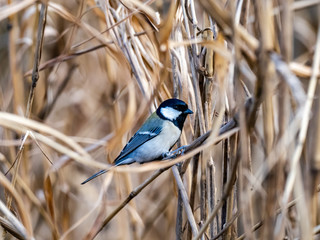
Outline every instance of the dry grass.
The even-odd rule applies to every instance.
[[[207,0],[191,1],[130,0],[114,1],[54,1],[0,1],[0,64],[1,68],[0,103],[0,185],[0,219],[2,239],[201,239],[308,239],[320,239],[320,203],[319,199],[320,163],[320,109],[319,94],[320,36],[320,0],[238,1]],[[98,169],[108,167],[127,141],[160,102],[171,97],[177,97],[187,102],[194,113],[186,122],[178,147],[187,145],[184,154],[177,153],[176,159],[118,168],[84,186],[79,184]]]

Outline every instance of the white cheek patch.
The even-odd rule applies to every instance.
[[[160,110],[162,115],[166,118],[170,120],[174,120],[178,118],[181,114],[181,112],[170,107],[164,107],[166,108],[161,108],[161,110]]]

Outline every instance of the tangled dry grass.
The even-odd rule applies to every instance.
[[[250,1],[194,0],[166,1],[157,0],[139,1],[135,0],[107,1],[12,0],[0,2],[0,83],[0,161],[0,213],[1,234],[4,239],[254,239],[319,239],[320,225],[319,183],[320,177],[320,116],[319,105],[320,25],[319,0]],[[79,184],[98,169],[107,168],[128,140],[160,102],[173,96],[187,102],[194,113],[187,121],[178,146],[188,145],[186,152],[174,159],[119,168],[85,185]],[[225,122],[233,126],[227,132],[221,127]]]

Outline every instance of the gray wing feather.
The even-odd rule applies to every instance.
[[[156,127],[148,131],[149,133],[143,131],[139,131],[132,137],[124,148],[119,155],[114,161],[114,162],[116,165],[122,162],[128,154],[132,153],[133,151],[146,142],[155,137],[160,133],[162,128],[160,127]]]

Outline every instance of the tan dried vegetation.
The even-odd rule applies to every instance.
[[[0,219],[2,239],[272,239],[319,239],[320,225],[319,187],[320,173],[320,116],[319,105],[320,23],[319,0],[295,1],[291,0],[253,1],[199,0],[163,1],[159,0],[63,1],[9,0],[0,2],[0,108],[0,186]],[[189,145],[174,159],[117,168],[85,185],[79,184],[95,171],[109,166],[127,141],[160,102],[173,96],[187,101],[194,114],[188,118],[178,146]],[[232,127],[225,131],[221,126],[226,122]]]

